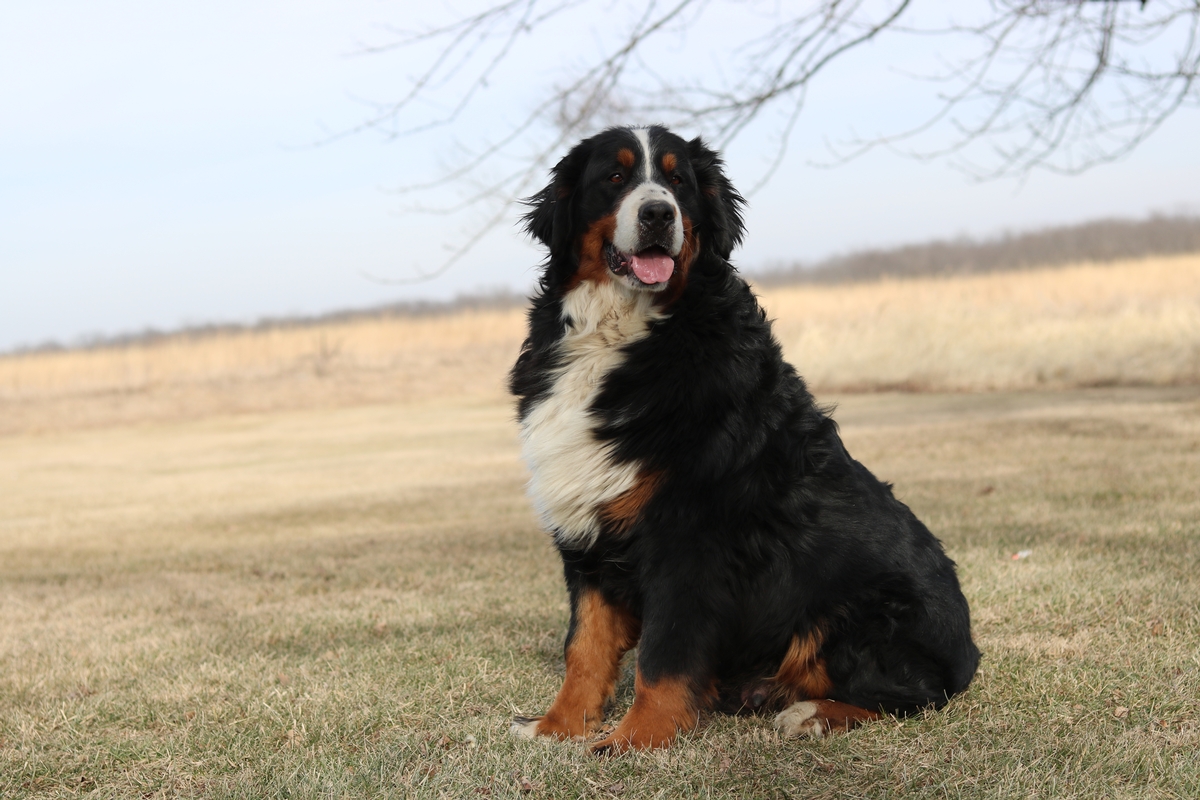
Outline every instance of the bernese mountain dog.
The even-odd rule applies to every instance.
[[[571,612],[565,644],[566,680],[545,716],[515,719],[516,734],[582,740],[598,733],[626,652],[637,646],[634,701],[616,727],[591,746],[597,754],[667,746],[707,711],[779,711],[774,724],[784,736],[819,736],[880,717],[939,707],[971,682],[979,659],[954,564],[924,524],[845,449],[833,421],[784,358],[761,306],[728,259],[744,234],[741,198],[724,174],[722,159],[699,138],[688,141],[658,126],[609,129],[578,144],[553,168],[551,183],[527,201],[526,230],[550,250],[529,315],[529,331],[509,380],[518,405],[522,450],[531,472],[530,496],[562,559]]]

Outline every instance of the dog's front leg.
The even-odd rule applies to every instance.
[[[565,649],[566,673],[564,682],[550,710],[540,718],[517,718],[512,727],[514,733],[525,736],[548,736],[562,739],[583,738],[593,732],[602,721],[604,703],[613,695],[622,656],[637,642],[639,623],[628,611],[612,603],[595,587],[584,586],[572,593],[572,623]]]
[[[698,720],[699,708],[698,695],[688,678],[679,676],[665,676],[653,681],[647,680],[639,666],[635,682],[635,702],[612,733],[592,746],[592,752],[601,755],[615,755],[630,749],[664,748],[670,745],[679,733],[691,730]]]
[[[645,618],[639,648],[634,703],[612,733],[591,747],[596,754],[618,754],[630,749],[664,748],[670,745],[678,734],[695,728],[701,710],[712,703],[714,685],[708,653],[712,643],[712,616],[696,605],[687,605],[682,598],[675,598],[668,608]]]

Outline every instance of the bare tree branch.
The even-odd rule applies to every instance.
[[[940,71],[914,77],[914,85],[934,88],[935,111],[907,129],[833,145],[831,165],[841,164],[881,146],[920,160],[945,159],[977,180],[1026,176],[1036,169],[1071,175],[1129,154],[1183,106],[1200,101],[1200,0],[987,0],[970,20],[937,22],[909,0],[813,0],[803,6],[736,0],[652,0],[637,6],[622,35],[600,42],[596,53],[546,88],[545,98],[477,140],[464,156],[434,179],[406,184],[397,190],[408,195],[451,186],[471,187],[457,203],[419,210],[449,213],[487,207],[486,220],[431,276],[445,271],[506,217],[516,199],[536,188],[551,158],[580,135],[610,122],[657,122],[702,131],[723,148],[773,110],[782,114],[775,128],[777,147],[756,191],[782,163],[810,87],[831,64],[842,62],[882,35],[913,37],[926,49],[942,44],[968,56],[943,58]],[[397,102],[376,105],[374,115],[342,136],[373,129],[391,140],[457,126],[518,51],[528,53],[540,31],[569,22],[576,31],[594,25],[596,4],[572,0],[499,0],[453,22],[416,31],[392,31],[396,40],[362,49],[366,55],[439,47]],[[673,38],[681,42],[717,9],[744,11],[746,35],[725,39],[718,54],[732,76],[719,82],[693,65],[714,55],[680,44],[681,57],[662,62]],[[619,30],[620,13],[636,7],[612,0],[603,30]],[[481,178],[483,169],[508,161],[516,162],[497,177]]]
[[[957,91],[941,95],[941,108],[926,121],[907,131],[858,142],[848,151],[838,154],[835,164],[852,159],[875,147],[911,141],[946,121],[957,135],[947,146],[900,151],[923,160],[957,156],[982,140],[992,143],[990,164],[962,157],[951,162],[980,180],[1026,175],[1036,168],[1071,175],[1123,157],[1137,147],[1186,102],[1199,100],[1195,86],[1200,63],[1197,29],[1200,24],[1200,4],[1192,0],[1171,3],[1067,2],[992,0],[992,17],[982,24],[950,26],[935,33],[977,41],[980,53],[929,79],[959,85]]]

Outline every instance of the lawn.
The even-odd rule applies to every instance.
[[[528,506],[511,407],[496,395],[305,405],[229,413],[182,414],[11,430],[0,438],[0,797],[628,797],[1200,797],[1200,389],[1185,386],[975,394],[867,394],[834,397],[847,446],[927,522],[957,561],[984,661],[972,687],[940,713],[879,723],[821,741],[780,741],[766,718],[713,716],[667,751],[596,760],[578,743],[516,741],[506,731],[512,715],[544,711],[560,682],[567,608],[557,559]],[[626,670],[614,713],[631,702],[632,679]]]

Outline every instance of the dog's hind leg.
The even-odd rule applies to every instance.
[[[582,588],[575,597],[571,632],[566,648],[566,674],[564,682],[552,706],[544,716],[534,718],[518,717],[510,727],[514,734],[528,737],[549,736],[561,739],[583,738],[594,731],[602,721],[604,703],[613,695],[622,656],[636,643],[640,627],[640,622],[627,611],[607,601],[599,591],[593,588]]]
[[[864,722],[881,718],[879,713],[841,702],[825,699],[833,687],[820,652],[823,636],[818,629],[804,636],[795,636],[774,679],[776,696],[789,704],[775,719],[775,727],[785,737],[805,736],[819,738],[832,731],[846,731]]]
[[[832,731],[847,731],[862,723],[879,719],[881,713],[832,700],[822,699],[813,701],[801,701],[794,703],[778,715],[775,720],[775,728],[786,738],[804,736],[819,738]]]

